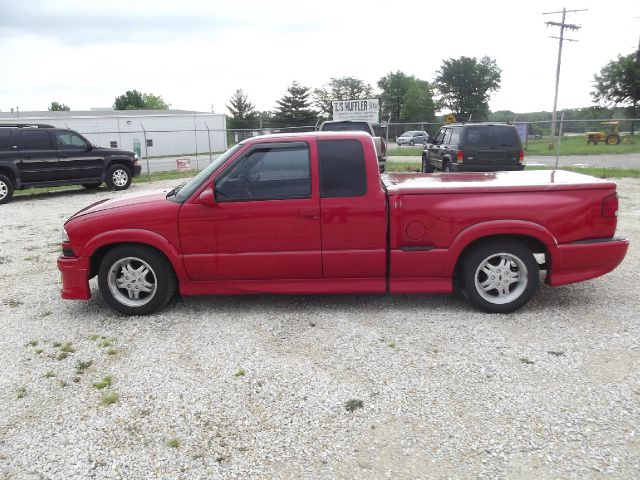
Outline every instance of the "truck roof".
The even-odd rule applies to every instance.
[[[486,192],[503,192],[569,190],[602,189],[615,188],[615,183],[610,181],[598,179],[587,175],[561,170],[533,170],[529,171],[473,172],[421,174],[383,174],[382,178],[389,195],[394,195],[436,193],[457,193],[461,191]]]
[[[371,137],[368,133],[359,131],[347,131],[343,132],[329,131],[314,131],[312,132],[306,132],[284,133],[261,135],[248,138],[239,143],[249,143],[255,141],[277,140],[289,138],[299,140],[303,138],[317,137],[318,138],[329,137],[335,139],[347,139],[360,138],[371,139]]]

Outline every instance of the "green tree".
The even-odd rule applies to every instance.
[[[624,56],[618,55],[617,60],[611,61],[601,69],[600,73],[594,76],[595,84],[594,90],[592,94],[594,102],[603,104],[617,106],[619,105],[626,106],[628,113],[631,118],[637,118],[638,114],[638,105],[640,98],[640,49],[637,53]],[[634,135],[634,125],[632,121],[631,130],[631,134]]]
[[[409,76],[400,71],[394,72],[390,72],[385,76],[380,79],[377,83],[378,87],[382,90],[380,97],[381,102],[382,118],[386,120],[390,116],[390,122],[398,122],[401,118],[402,108],[404,103],[405,95],[410,88],[415,84],[416,80],[415,76]]]
[[[313,93],[314,102],[323,118],[332,118],[333,110],[332,100],[364,99],[373,97],[373,90],[371,86],[363,81],[354,77],[341,77],[339,78],[331,78],[329,83],[319,89],[315,89]]]
[[[115,101],[113,106],[115,110],[133,110],[137,109],[144,110],[162,110],[167,109],[171,106],[165,102],[162,96],[138,92],[137,90],[126,91],[123,95],[116,97]]]
[[[241,89],[237,89],[230,99],[227,108],[231,114],[229,123],[229,127],[233,129],[244,129],[256,126],[257,113],[255,111],[255,106],[249,101],[246,93]]]
[[[287,93],[278,101],[275,113],[275,119],[282,126],[311,126],[316,123],[318,115],[311,108],[310,93],[310,89],[301,85],[295,80],[287,89]]]
[[[414,84],[407,90],[403,98],[400,114],[400,118],[401,122],[433,122],[435,113],[435,106],[433,98],[433,93],[430,84],[423,80],[414,80]]]
[[[55,101],[54,100],[48,108],[48,111],[70,111],[70,107],[69,107],[65,104],[60,103]]]
[[[501,70],[495,61],[487,56],[480,59],[463,56],[457,59],[451,59],[445,60],[443,65],[436,73],[435,83],[441,97],[442,105],[456,115],[459,120],[467,120],[470,115],[475,120],[486,120],[490,112],[488,103],[491,93],[499,89],[501,78]]]

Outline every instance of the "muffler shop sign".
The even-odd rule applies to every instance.
[[[341,120],[366,121],[375,124],[379,124],[380,103],[378,99],[356,99],[354,100],[336,100],[332,101],[333,109],[333,120]]]

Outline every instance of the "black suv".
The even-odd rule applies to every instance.
[[[522,170],[525,165],[521,141],[517,130],[514,125],[489,123],[465,124],[452,123],[442,127],[432,142],[425,145],[422,156],[422,172],[429,173],[439,169],[448,172],[467,171],[489,171]]]
[[[141,167],[133,152],[94,146],[85,138],[73,130],[56,128],[50,125],[36,124],[0,124],[0,204],[11,201],[14,189],[68,185],[82,185],[89,189],[97,189],[103,181],[112,190],[124,190],[130,186],[132,177],[141,174]]]

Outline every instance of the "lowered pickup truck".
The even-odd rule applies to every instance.
[[[448,293],[459,287],[471,303],[486,312],[510,312],[524,305],[535,292],[543,268],[548,285],[562,285],[594,278],[613,270],[625,256],[629,242],[615,237],[618,203],[615,183],[565,171],[544,171],[379,175],[376,153],[371,135],[355,132],[318,132],[254,137],[235,145],[185,185],[168,190],[149,191],[103,200],[76,213],[65,224],[58,266],[62,274],[64,299],[90,299],[89,279],[97,275],[100,293],[109,305],[124,314],[147,314],[162,308],[176,295],[275,293],[297,294],[374,292],[379,293]]]

